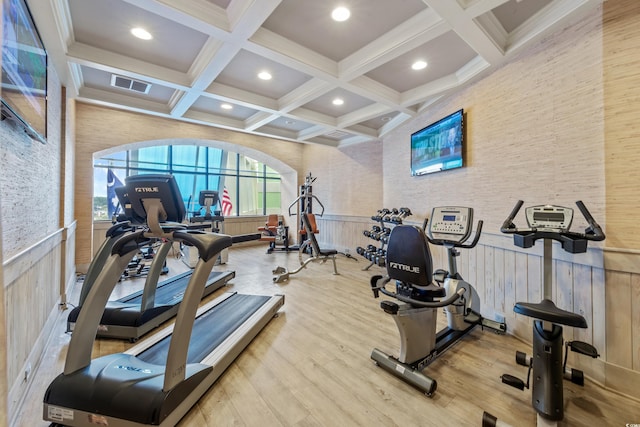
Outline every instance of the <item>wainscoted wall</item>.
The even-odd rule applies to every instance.
[[[5,291],[4,274],[4,258],[2,254],[2,241],[0,238],[0,307],[0,311],[2,314],[0,317],[0,343],[6,344],[0,347],[0,379],[3,379],[0,382],[0,427],[4,427],[7,426],[7,405],[8,387],[6,379],[7,377],[7,360],[8,354],[6,345],[7,340],[6,329]],[[2,233],[2,222],[1,205],[0,208],[0,233]],[[2,197],[0,197],[0,206],[2,203]]]
[[[6,417],[10,426],[41,359],[55,316],[59,314],[58,303],[65,284],[74,282],[75,266],[66,262],[70,253],[73,259],[74,242],[68,243],[67,238],[73,235],[75,228],[71,210],[66,221],[62,218],[63,204],[72,203],[73,195],[61,196],[65,179],[62,165],[64,105],[60,81],[53,68],[48,68],[47,117],[47,142],[43,144],[28,137],[20,127],[6,121],[0,122],[0,188],[2,228],[2,248],[4,304],[0,304],[0,314],[6,321],[6,340],[2,344],[2,351],[6,351],[6,371],[0,366],[1,379],[7,386],[7,393],[0,397],[7,402]]]
[[[59,230],[46,238],[4,262],[5,300],[7,311],[7,347],[9,351],[7,362],[8,406],[9,420],[19,406],[32,379],[26,372],[30,371],[32,375],[38,366],[59,312],[58,305],[60,288],[58,281],[62,274],[62,254],[63,230]]]

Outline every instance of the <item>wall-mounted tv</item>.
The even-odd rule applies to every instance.
[[[464,113],[461,109],[416,132],[411,135],[411,171],[412,177],[462,167],[463,163],[464,123]]]
[[[24,0],[3,0],[2,74],[1,79],[2,88],[1,93],[1,101],[2,119],[9,118],[16,119],[31,137],[42,142],[46,142],[46,119],[47,69],[47,54],[28,8]]]

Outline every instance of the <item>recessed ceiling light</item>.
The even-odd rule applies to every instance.
[[[273,77],[272,76],[269,72],[265,71],[263,71],[258,74],[258,77],[263,80],[269,80]]]
[[[331,14],[332,18],[336,21],[341,22],[346,21],[350,16],[350,10],[345,7],[341,6],[334,9]]]
[[[295,121],[291,120],[286,120],[285,123],[287,125],[291,125],[295,124]]]
[[[414,70],[421,70],[427,67],[427,62],[423,60],[419,60],[415,62],[414,62],[411,67]]]
[[[153,37],[148,31],[142,28],[138,27],[131,29],[131,33],[136,37],[143,40],[151,40]]]
[[[344,104],[344,100],[340,98],[336,98],[332,101],[333,105],[339,106]]]
[[[387,122],[391,120],[391,117],[389,116],[385,116],[381,118],[381,121],[386,122]]]
[[[221,108],[226,110],[230,110],[234,108],[233,107],[232,105],[227,103],[224,103],[220,105]]]

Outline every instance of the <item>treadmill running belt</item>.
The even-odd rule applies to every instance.
[[[196,318],[192,332],[188,350],[187,363],[199,363],[254,313],[269,300],[270,296],[235,294]],[[160,365],[166,364],[166,359],[169,348],[171,334],[136,356],[145,362]]]
[[[155,306],[173,304],[182,300],[184,292],[191,277],[192,271],[187,271],[171,278],[159,284],[156,290],[155,301]],[[142,290],[141,290],[117,300],[119,302],[130,304],[141,304],[142,300]],[[207,282],[208,283],[212,282],[217,276],[221,276],[228,272],[222,272],[212,271],[209,276]]]

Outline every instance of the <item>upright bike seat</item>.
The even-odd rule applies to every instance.
[[[588,326],[585,318],[581,315],[558,308],[550,299],[544,299],[539,303],[533,303],[519,302],[514,305],[514,312],[530,317],[558,324],[574,327],[583,328],[587,328]]]

